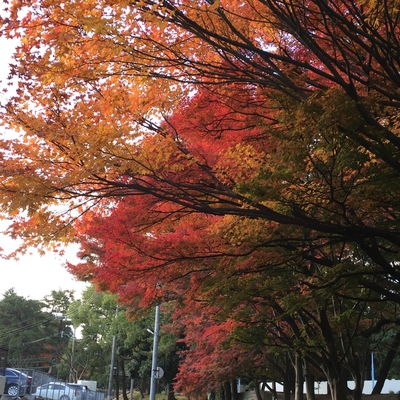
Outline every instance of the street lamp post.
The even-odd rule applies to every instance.
[[[158,303],[156,307],[155,320],[153,344],[152,366],[151,375],[150,396],[149,400],[155,400],[156,387],[157,371],[157,366],[158,346],[159,328],[160,310],[160,306]]]
[[[112,396],[112,392],[113,376],[115,359],[116,345],[116,341],[117,337],[115,332],[113,336],[111,359],[110,368],[109,380],[107,398],[109,400],[111,400]],[[117,304],[115,318],[116,319],[118,315],[119,309],[119,308]]]

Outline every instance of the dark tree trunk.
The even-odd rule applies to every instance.
[[[224,382],[223,393],[224,391],[224,396],[225,400],[231,400],[232,398],[231,383],[229,381],[225,381],[227,382]]]
[[[328,382],[330,395],[332,400],[343,400],[347,398],[347,382],[341,377],[340,368],[337,367],[341,364],[336,365],[332,364],[326,367],[329,367],[325,370],[325,374],[327,378]]]
[[[237,381],[238,380],[234,379],[231,382],[231,396],[232,400],[238,400],[239,396],[238,398]]]
[[[144,396],[147,389],[146,388],[147,386],[146,381],[143,377],[142,379],[141,377],[139,386],[140,396],[140,400],[142,400]]]
[[[125,367],[125,363],[124,360],[121,360],[120,363],[121,374],[122,392],[123,400],[128,400],[127,391],[128,390],[127,383]]]
[[[293,371],[294,371],[292,363],[291,364],[289,354],[286,358],[286,366],[284,375],[283,390],[283,400],[290,400],[292,388],[294,387]]]
[[[173,386],[172,384],[168,384],[167,387],[167,400],[177,400],[175,396],[174,389],[173,391]]]
[[[254,380],[254,386],[255,392],[257,399],[258,400],[263,400],[263,399],[260,388],[260,382],[258,380]]]
[[[382,366],[379,371],[378,377],[375,385],[372,391],[372,394],[380,394],[389,371],[400,344],[400,331],[398,331],[393,340],[384,360]]]
[[[345,400],[347,397],[347,383],[342,374],[343,367],[338,357],[338,351],[335,344],[334,334],[329,323],[326,313],[326,310],[320,310],[320,323],[321,331],[325,339],[326,347],[326,352],[328,356],[320,366],[321,369],[324,373],[328,381],[328,384],[332,400]]]
[[[360,368],[357,368],[352,374],[353,379],[354,383],[354,388],[352,392],[353,396],[353,400],[361,400],[362,396],[362,392],[364,384],[364,381]]]
[[[276,388],[276,382],[273,381],[270,386],[267,382],[264,382],[262,386],[261,391],[264,391],[266,387],[272,395],[273,397],[274,398],[278,398],[278,396]],[[290,392],[288,398],[290,399]],[[285,382],[283,382],[283,383],[285,387]]]
[[[303,360],[304,376],[305,381],[306,385],[306,392],[307,400],[315,400],[315,392],[314,385],[315,381],[314,376],[310,371],[309,364],[307,360]]]

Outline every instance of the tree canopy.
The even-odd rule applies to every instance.
[[[55,313],[55,307],[60,312],[67,309],[68,299],[74,298],[70,291],[54,291],[42,301],[28,299],[17,295],[12,288],[4,293],[3,298],[0,302],[0,314],[2,322],[0,330],[0,343],[1,347],[8,349],[8,365],[14,368],[36,369],[48,371],[53,363],[65,352],[67,343],[61,339],[61,332],[72,333],[67,320],[57,319]]]
[[[115,292],[131,309],[164,300],[177,303],[177,322],[183,310],[195,320],[189,309],[199,303],[217,319],[211,329],[218,330],[221,348],[239,332],[253,342],[261,336],[263,348],[289,347],[320,368],[331,382],[332,396],[343,399],[345,387],[337,385],[343,367],[361,384],[362,352],[379,326],[395,328],[398,323],[395,304],[399,304],[399,188],[400,157],[399,120],[399,8],[396,0],[222,1],[140,1],[86,0],[82,2],[14,0],[6,4],[1,22],[1,36],[20,40],[10,71],[10,84],[16,79],[16,91],[2,107],[0,115],[3,125],[17,133],[11,138],[3,137],[0,200],[1,212],[14,218],[7,232],[25,238],[23,247],[72,240],[82,242],[82,264],[69,267],[79,278],[94,281],[99,288]],[[390,304],[384,314],[380,304]],[[359,336],[357,344],[350,339]]]
[[[398,169],[397,109],[398,105],[397,2],[313,1],[307,3],[266,1],[229,3],[200,1],[185,5],[174,1],[128,3],[93,0],[79,4],[53,1],[45,6],[39,1],[13,2],[5,6],[8,15],[2,19],[2,36],[21,38],[10,73],[10,78],[17,78],[17,92],[2,109],[3,124],[21,132],[21,137],[3,141],[3,212],[23,215],[9,230],[26,236],[25,245],[36,240],[29,232],[35,229],[41,239],[51,240],[66,224],[103,199],[111,201],[119,196],[147,194],[194,212],[222,215],[238,215],[298,226],[337,236],[343,241],[358,241],[366,254],[395,276],[395,270],[382,252],[398,245],[396,218],[396,186]],[[292,185],[281,189],[285,207],[267,195],[256,199],[248,190],[239,190],[240,178],[228,183],[178,139],[180,132],[165,134],[157,122],[177,109],[177,101],[184,102],[201,85],[210,86],[224,96],[226,105],[247,113],[253,108],[264,133],[275,131],[299,141],[292,157],[291,176],[278,176]],[[370,195],[366,204],[375,212],[373,225],[363,209],[346,201],[354,187],[360,187]],[[348,165],[335,155],[344,143],[353,153],[347,154]],[[305,186],[319,202],[305,201]],[[323,153],[311,147],[325,144],[329,145]],[[54,204],[65,204],[54,212]],[[250,97],[256,105],[248,104]]]

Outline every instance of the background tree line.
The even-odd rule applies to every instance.
[[[28,299],[18,295],[11,289],[4,293],[0,303],[0,316],[1,320],[0,337],[1,346],[8,349],[8,366],[26,371],[33,376],[36,371],[47,373],[58,379],[66,381],[89,380],[97,380],[98,388],[107,389],[110,371],[111,353],[113,334],[117,337],[116,359],[113,389],[119,391],[124,399],[128,398],[132,377],[134,380],[135,390],[139,390],[142,395],[148,393],[151,371],[153,336],[146,330],[154,327],[154,311],[144,315],[138,320],[133,322],[126,319],[124,307],[119,312],[116,319],[115,315],[116,303],[115,296],[100,293],[89,287],[83,294],[81,299],[75,300],[73,291],[53,291],[41,301]],[[179,357],[177,353],[178,347],[175,336],[164,333],[160,339],[159,352],[159,365],[165,369],[165,375],[159,384],[159,390],[167,390],[175,375]],[[74,327],[79,329],[73,346]],[[169,316],[164,314],[161,321],[167,321]]]

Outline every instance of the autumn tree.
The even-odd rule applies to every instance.
[[[173,1],[158,2],[146,1],[131,4],[92,0],[76,6],[73,2],[60,6],[56,0],[43,7],[40,0],[33,2],[11,2],[6,8],[7,16],[2,19],[2,32],[5,37],[23,37],[9,75],[18,78],[17,92],[3,108],[3,123],[15,130],[21,129],[21,137],[4,142],[2,203],[4,212],[22,216],[10,228],[11,233],[25,235],[27,246],[37,240],[29,233],[34,229],[45,242],[68,234],[61,227],[101,200],[130,195],[148,194],[193,212],[259,218],[281,224],[287,224],[333,236],[345,243],[354,243],[395,282],[398,278],[392,255],[397,251],[396,196],[398,165],[397,115],[398,61],[396,54],[398,11],[394,2],[329,2],[314,0],[305,5],[301,2],[277,2],[270,0],[252,2],[195,2],[189,6]],[[238,178],[226,181],[180,142],[178,134],[149,133],[160,118],[171,114],[178,101],[207,83],[226,95],[226,104],[242,91],[266,107],[259,116],[267,130],[276,132],[284,145],[296,146],[294,154],[283,153],[281,162],[290,167],[290,173],[274,174],[276,183],[282,182],[277,194],[262,193]],[[354,164],[339,171],[331,168],[344,161],[337,154],[342,146],[351,148],[348,158]],[[353,188],[358,188],[370,212],[352,202],[360,197]],[[52,204],[65,203],[69,212],[55,212]],[[162,171],[173,153],[176,158],[171,171]],[[331,155],[317,148],[325,142],[329,144]],[[182,180],[182,170],[194,176],[197,180]],[[383,295],[396,297],[391,290],[376,287]],[[272,169],[260,170],[259,177],[268,176]],[[181,178],[175,178],[178,158]],[[259,186],[267,190],[266,182],[258,179]],[[249,160],[250,156],[244,147],[241,152]]]
[[[234,216],[214,216],[188,213],[170,204],[146,196],[141,198],[131,197],[121,202],[107,215],[90,213],[78,225],[82,241],[82,264],[69,267],[82,279],[90,279],[101,287],[119,293],[122,299],[134,309],[138,306],[137,295],[144,305],[155,299],[157,282],[163,282],[165,289],[164,300],[175,300],[183,297],[188,315],[195,304],[189,301],[215,302],[219,299],[218,307],[248,326],[235,336],[241,340],[254,328],[253,345],[257,342],[257,336],[265,337],[263,352],[269,347],[281,347],[301,352],[332,384],[332,393],[339,398],[344,395],[346,388],[342,376],[347,372],[356,382],[356,392],[361,395],[366,360],[368,356],[368,338],[360,334],[368,327],[381,326],[382,319],[368,316],[366,311],[375,303],[383,303],[383,298],[365,287],[371,280],[371,264],[352,243],[343,243],[335,237],[258,220]],[[203,160],[227,181],[244,180],[238,187],[254,192],[253,196],[264,196],[267,189],[278,198],[280,186],[289,186],[288,173],[284,168],[287,159],[281,159],[282,151],[290,152],[294,163],[299,163],[307,154],[299,141],[285,142],[280,146],[254,126],[254,112],[247,119],[233,107],[234,99],[229,100],[229,107],[212,91],[194,97],[193,102],[185,104],[182,114],[168,119],[168,128],[178,132],[187,149]],[[316,142],[308,152],[311,165],[319,163],[312,173],[321,182],[328,177],[320,172],[324,166],[332,175],[345,173],[344,166],[352,162],[351,149],[344,150],[335,133],[326,131],[322,143]],[[290,185],[286,193],[311,202],[321,202],[324,196],[311,198],[311,192],[304,193],[302,183]],[[259,176],[256,171],[261,163],[263,149],[271,150],[265,159],[268,167],[276,169],[275,175]],[[357,185],[354,180],[348,178],[341,188],[351,190]],[[385,320],[385,324],[397,323],[397,316],[395,312]],[[263,324],[262,335],[249,316]],[[324,193],[323,184],[316,186],[320,196]],[[393,283],[376,279],[376,284],[391,285]],[[236,365],[220,355],[225,365]],[[336,146],[333,156],[327,143]],[[241,372],[237,368],[228,379]],[[264,308],[270,312],[269,319],[263,312]],[[233,170],[232,165],[240,165],[241,169]],[[218,147],[218,152],[211,152],[212,146]],[[214,104],[213,111],[209,111],[209,104]],[[261,186],[268,180],[270,187]],[[216,313],[207,309],[206,315]],[[207,359],[197,352],[196,357]],[[189,335],[187,340],[197,340]],[[240,146],[247,151],[240,153]],[[214,344],[216,354],[219,345]],[[276,178],[279,186],[273,184]]]
[[[186,352],[179,376],[180,385],[193,394],[198,394],[200,390],[216,389],[215,385],[245,374],[246,368],[254,370],[259,359],[258,370],[254,377],[260,379],[273,375],[267,371],[260,374],[259,370],[272,364],[270,354],[297,352],[329,381],[335,399],[346,393],[346,376],[353,378],[356,383],[355,399],[361,395],[366,364],[370,356],[371,335],[384,327],[399,323],[394,307],[384,311],[388,305],[378,296],[360,285],[360,272],[346,279],[337,279],[337,269],[349,271],[355,261],[343,256],[336,260],[334,266],[309,265],[308,260],[295,259],[293,252],[261,244],[269,227],[252,222],[250,227],[238,218],[182,217],[179,221],[175,213],[174,224],[164,224],[157,229],[151,224],[151,235],[137,220],[142,221],[143,202],[132,201],[120,204],[109,217],[89,218],[81,256],[87,261],[77,266],[70,266],[81,278],[88,277],[104,288],[119,292],[120,298],[134,310],[139,306],[158,299],[173,302],[176,308],[175,323],[184,325],[185,343],[194,350]],[[164,281],[162,293],[155,291],[156,281]]]
[[[89,237],[84,249],[91,267],[80,266],[79,275],[95,280],[134,305],[136,293],[143,296],[142,304],[155,299],[154,284],[181,279],[166,298],[180,298],[187,286],[218,268],[221,277],[238,265],[237,274],[251,270],[252,260],[259,259],[258,268],[281,268],[304,276],[302,283],[305,292],[334,287],[336,294],[349,280],[356,289],[357,301],[366,301],[365,295],[398,303],[398,194],[399,148],[397,111],[399,104],[398,8],[395,1],[285,1],[265,0],[237,2],[203,1],[185,3],[172,1],[154,2],[145,0],[134,3],[94,0],[79,2],[10,1],[2,21],[2,35],[9,38],[21,37],[10,72],[10,80],[17,78],[17,91],[2,108],[2,123],[20,134],[2,142],[1,211],[16,218],[7,232],[25,237],[24,246],[92,235],[95,225],[90,222],[126,208],[131,218],[127,226],[132,232],[131,245],[140,251],[123,254],[117,251],[121,237],[92,251]],[[176,246],[189,230],[190,247]],[[104,268],[97,268],[95,256],[100,257],[105,249]],[[103,234],[108,240],[116,231],[111,228]],[[180,260],[179,269],[163,268]],[[226,260],[231,253],[233,262],[221,263],[212,260]],[[72,223],[86,213],[86,220],[78,224]],[[258,236],[249,240],[254,226]]]

